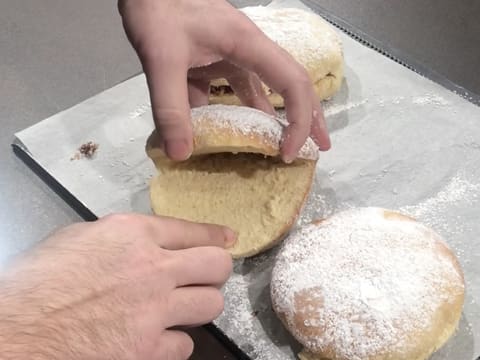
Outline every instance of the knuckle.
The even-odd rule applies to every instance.
[[[236,51],[237,45],[238,47],[238,42],[239,40],[234,37],[226,37],[222,39],[221,39],[219,43],[219,50],[222,56],[227,59],[232,57],[232,56]]]
[[[155,268],[159,274],[163,274],[168,277],[174,278],[175,269],[178,269],[178,266],[175,265],[178,261],[173,254],[169,251],[159,248],[155,248],[155,254],[150,253],[150,258],[155,257]]]
[[[248,39],[249,36],[254,36],[263,35],[263,34],[257,25],[246,15],[240,12],[236,12],[232,24],[235,31],[243,36]]]
[[[182,125],[181,121],[185,115],[183,110],[181,109],[171,107],[154,105],[153,110],[155,116],[155,120],[163,127],[176,127]]]
[[[313,85],[309,75],[305,68],[302,65],[298,64],[292,68],[296,69],[289,74],[290,81],[289,82],[290,85],[283,88],[281,94],[284,98],[295,97],[301,96],[307,98],[307,96],[310,97],[310,95],[313,91]]]
[[[110,214],[100,219],[101,222],[106,223],[110,225],[119,225],[128,224],[130,225],[135,221],[136,215],[131,214],[119,213],[113,213],[115,214]]]
[[[158,269],[158,261],[155,257],[151,248],[146,246],[135,246],[132,251],[131,258],[131,262],[136,269],[143,269],[141,270],[150,269]]]
[[[296,83],[301,87],[304,88],[308,88],[308,89],[312,87],[312,83],[310,79],[309,75],[306,70],[306,69],[301,66],[300,65],[298,71],[297,75],[297,79]]]
[[[98,221],[111,231],[112,230],[118,233],[127,234],[133,234],[137,235],[131,240],[138,240],[143,239],[147,241],[149,232],[149,222],[144,219],[141,215],[135,214],[120,213],[116,213],[105,216]]]
[[[239,44],[244,44],[244,42],[249,42],[249,44],[252,44],[251,39],[263,35],[263,34],[260,30],[245,14],[239,13],[234,16],[224,19],[229,22],[225,26],[230,29],[230,32],[234,34],[234,36],[228,37],[223,37],[221,44],[222,44],[221,48],[224,56],[229,57],[236,52],[236,50]]]
[[[191,134],[192,132],[192,127],[190,119],[190,114],[184,109],[154,105],[153,110],[154,120],[160,137],[164,139],[169,138],[175,138],[177,137],[182,138]]]
[[[54,231],[50,234],[50,237],[55,236],[61,236],[73,234],[81,233],[85,230],[90,226],[93,224],[91,223],[86,222],[88,223],[75,223],[62,228],[60,228]]]
[[[110,226],[122,228],[125,227],[129,228],[133,228],[137,227],[140,223],[140,219],[137,215],[133,214],[115,213],[117,214],[111,214],[106,216],[99,220],[101,222]]]

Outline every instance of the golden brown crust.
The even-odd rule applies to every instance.
[[[416,222],[416,219],[401,213],[392,211],[390,210],[383,210],[383,215],[385,219],[392,220],[405,221],[409,221]]]
[[[258,153],[267,156],[275,157],[280,155],[280,146],[283,128],[282,121],[256,109],[240,106],[210,105],[192,109],[193,142],[194,146],[192,156],[204,154],[225,152],[234,153]],[[153,159],[166,158],[160,146],[160,138],[157,131],[153,131],[147,140],[146,149],[147,155]],[[318,148],[309,137],[297,156],[303,159],[317,160],[319,153]]]

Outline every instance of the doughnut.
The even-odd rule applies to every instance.
[[[237,233],[238,239],[230,251],[234,258],[241,258],[255,255],[272,247],[278,243],[295,222],[310,190],[319,154],[318,148],[309,137],[301,149],[298,158],[292,163],[287,165],[280,158],[280,144],[284,122],[256,109],[240,106],[209,105],[192,109],[191,115],[194,138],[194,147],[192,155],[188,161],[174,162],[166,158],[160,146],[158,133],[154,130],[147,141],[146,152],[156,166],[158,173],[153,179],[150,185],[150,200],[153,212],[158,215],[173,217],[201,223],[211,223],[228,226]]]
[[[347,210],[333,215],[327,219],[310,224],[296,230],[287,237],[277,255],[272,273],[271,296],[274,310],[285,326],[304,348],[298,357],[303,360],[335,359],[333,360],[425,360],[451,337],[458,325],[464,302],[464,280],[462,270],[456,257],[439,235],[433,230],[409,217],[390,210],[372,207],[366,207]]]
[[[333,28],[322,18],[314,13],[299,9],[291,8],[274,9],[269,7],[259,6],[254,6],[240,9],[251,20],[272,40],[285,50],[298,62],[305,68],[311,80],[317,96],[322,100],[332,97],[340,88],[343,78],[343,52],[341,40]],[[218,79],[211,82],[209,100],[211,104],[217,104],[240,105],[240,101],[225,79]],[[283,98],[263,83],[264,90],[273,106],[279,108],[284,107]]]

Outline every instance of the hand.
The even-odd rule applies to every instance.
[[[255,107],[267,112],[274,112],[261,86],[261,80],[284,98],[289,124],[284,133],[282,144],[282,158],[288,162],[293,160],[310,134],[321,150],[329,150],[330,142],[321,107],[306,70],[291,57],[288,53],[266,37],[247,17],[224,0],[118,0],[119,8],[127,35],[141,61],[149,87],[155,124],[162,138],[162,145],[167,155],[174,160],[183,160],[189,157],[193,149],[192,128],[190,121],[190,107],[208,104],[209,81],[214,78],[225,77],[245,105]]]
[[[0,345],[3,359],[66,359],[75,360],[106,359],[151,360],[160,359],[183,360],[189,357],[193,348],[192,339],[177,327],[194,326],[210,322],[223,311],[223,298],[219,289],[230,275],[232,264],[230,255],[223,248],[235,241],[232,231],[219,226],[195,224],[173,219],[135,215],[111,215],[93,223],[76,224],[59,231],[14,263],[8,272],[0,278]]]

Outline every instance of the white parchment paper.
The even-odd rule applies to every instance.
[[[474,359],[480,355],[480,178],[480,109],[462,98],[397,64],[341,33],[344,44],[346,68],[345,81],[340,92],[333,100],[325,102],[325,109],[333,143],[332,150],[322,155],[317,168],[316,181],[299,223],[326,216],[343,209],[359,206],[379,206],[404,211],[436,229],[456,252],[464,269],[467,287],[465,308],[458,332],[432,359]],[[17,134],[17,140],[29,155],[97,216],[123,211],[150,212],[148,197],[148,183],[155,170],[144,151],[145,140],[153,128],[145,79],[140,75]],[[253,359],[293,359],[300,348],[272,312],[269,294],[270,271],[277,248],[268,253],[236,263],[234,274],[225,287],[226,304],[224,313],[214,323]],[[89,140],[100,145],[93,159],[71,160],[79,146]],[[289,6],[304,7],[297,0],[273,1],[270,6]]]
[[[131,211],[150,212],[148,201],[148,182],[156,170],[145,154],[144,148],[146,138],[154,128],[151,116],[143,116],[151,111],[147,87],[144,75],[139,75],[73,107],[20,132],[16,136],[23,148],[51,175],[84,205],[99,217],[114,212],[126,212]],[[93,140],[99,146],[92,159],[82,157],[75,159],[79,146]]]

